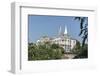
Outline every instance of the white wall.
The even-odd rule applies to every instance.
[[[100,4],[99,0],[1,0],[0,3],[0,36],[1,34],[0,39],[0,76],[12,76],[14,75],[8,72],[10,69],[10,54],[11,56],[10,52],[11,53],[10,49],[11,45],[10,41],[11,43],[10,37],[11,39],[10,35],[11,37],[11,12],[10,3],[14,1],[21,2],[30,2],[28,3],[32,2],[38,5],[44,4],[44,5],[48,6],[48,4],[55,5],[59,7],[63,7],[69,5],[75,6],[73,5],[80,6],[93,6],[97,7],[98,11],[96,12],[98,13],[97,18],[97,22],[98,20],[97,24],[100,25]],[[100,45],[99,47],[100,43],[99,44],[100,40],[100,26],[95,26],[97,27],[97,31],[98,37],[96,41],[99,43],[95,44],[98,46],[97,50],[93,50],[95,51],[94,55],[95,53],[96,60],[95,60],[97,68],[94,67],[90,69],[87,69],[83,68],[85,69],[78,68],[80,69],[67,70],[60,72],[45,73],[35,74],[29,74],[30,76],[34,76],[32,75],[37,76],[90,76],[88,75],[93,76],[99,76],[100,72],[99,74],[100,68],[100,47],[99,49]],[[28,76],[28,74],[23,74],[26,76]],[[92,33],[92,30],[91,31]]]

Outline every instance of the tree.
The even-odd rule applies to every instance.
[[[88,18],[86,17],[75,17],[74,19],[79,21],[80,23],[80,31],[79,36],[83,37],[82,38],[82,46],[79,53],[74,57],[76,58],[87,58],[88,56],[88,44],[86,44],[86,42],[88,39]]]
[[[65,50],[62,48],[57,44],[52,44],[48,43],[40,44],[37,45],[32,43],[29,43],[28,48],[28,60],[46,60],[57,59],[61,59],[63,54],[62,50],[63,51]]]
[[[81,46],[79,41],[76,41],[76,46],[75,44],[74,48],[70,51],[75,54],[79,54],[80,50],[81,50]]]
[[[87,52],[88,47],[86,43],[82,48],[81,46],[80,52],[74,57],[75,59],[78,58],[88,58],[88,50]]]
[[[36,44],[30,43],[28,43],[28,60],[32,60],[34,56],[34,53],[37,47]]]
[[[80,31],[79,36],[81,36],[83,40],[82,41],[82,48],[85,44],[86,40],[89,40],[87,39],[88,37],[88,18],[86,17],[75,17],[74,19],[79,21],[80,23]]]

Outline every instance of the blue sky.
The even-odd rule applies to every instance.
[[[50,16],[36,15],[29,15],[28,18],[28,34],[29,38],[28,36],[29,42],[37,42],[35,41],[41,38],[39,37],[46,36],[44,35],[51,37],[57,36],[58,34],[58,33],[60,26],[62,27],[62,31],[64,31],[65,26],[67,26],[68,32],[68,33],[71,37],[80,41],[81,43],[82,39],[80,36],[78,36],[80,32],[80,22],[78,20],[74,20],[74,17],[76,16]]]

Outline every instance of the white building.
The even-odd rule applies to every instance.
[[[65,52],[70,52],[71,48],[72,50],[76,44],[76,40],[71,38],[68,34],[67,27],[65,25],[65,29],[63,33],[61,28],[60,26],[59,32],[57,37],[51,38],[47,36],[45,36],[43,37],[38,40],[37,39],[37,43],[42,42],[40,43],[46,42],[50,42],[56,44],[58,44],[65,49]]]

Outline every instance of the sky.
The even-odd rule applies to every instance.
[[[82,42],[82,38],[79,36],[80,30],[80,22],[78,20],[74,20],[75,16],[53,16],[39,15],[29,15],[28,18],[28,39],[29,41],[27,42],[35,42],[43,36],[45,36],[54,37],[58,35],[59,29],[61,25],[62,31],[63,33],[66,25],[68,32],[68,33],[71,37],[80,41],[81,42]]]

